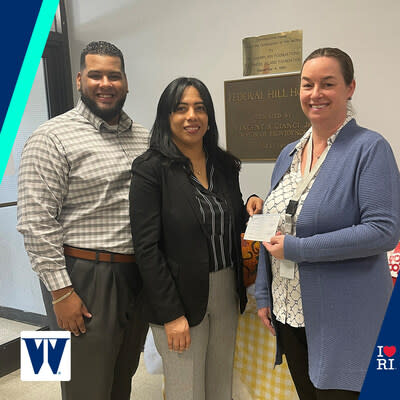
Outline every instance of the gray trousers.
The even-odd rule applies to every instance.
[[[148,323],[143,319],[141,295],[135,296],[138,284],[137,270],[136,265],[127,263],[109,263],[88,261],[66,256],[67,268],[76,292],[81,298],[92,315],[91,319],[84,319],[87,329],[86,333],[77,337],[71,334],[71,382],[61,382],[62,400],[129,400],[130,396],[132,377],[136,371],[148,328]],[[51,330],[59,330],[51,301],[51,296],[42,283],[42,292]]]
[[[208,307],[203,321],[198,325],[190,328],[191,342],[190,348],[182,353],[169,351],[166,334],[163,326],[150,324],[153,334],[156,346],[162,358],[165,378],[165,390],[166,400],[232,400],[232,387],[234,352],[238,315],[238,298],[236,290],[234,271],[230,268],[216,272],[210,273],[210,285]]]

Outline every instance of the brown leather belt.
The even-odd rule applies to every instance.
[[[131,254],[125,254],[113,253],[102,251],[89,250],[85,249],[81,249],[64,245],[64,255],[70,256],[81,259],[93,261],[107,262],[122,263],[132,263],[136,262],[135,255]]]

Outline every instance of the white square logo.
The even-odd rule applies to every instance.
[[[71,333],[66,331],[21,331],[21,380],[26,381],[69,381],[71,378]]]

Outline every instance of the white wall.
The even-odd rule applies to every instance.
[[[12,308],[45,315],[45,310],[42,300],[38,278],[32,269],[23,244],[23,236],[16,231],[17,217],[17,207],[12,207],[0,208],[0,306]],[[36,128],[48,119],[48,113],[46,99],[45,79],[42,60],[41,60],[23,116],[21,121],[12,151],[14,166],[12,173],[4,177],[0,189],[0,202],[13,202],[17,200],[17,176],[22,150],[27,139]]]
[[[67,0],[68,22],[73,74],[78,71],[80,50],[91,40],[105,40],[115,43],[124,52],[130,89],[125,110],[145,126],[150,128],[154,119],[156,106],[161,92],[172,79],[179,76],[194,76],[203,80],[210,90],[215,104],[221,144],[225,146],[224,80],[242,78],[242,38],[299,29],[303,30],[303,57],[316,48],[328,46],[341,48],[350,54],[355,66],[357,86],[353,101],[359,123],[382,133],[390,142],[399,163],[400,161],[400,138],[398,132],[397,108],[400,85],[399,71],[400,61],[399,43],[400,33],[400,2],[396,0],[337,0],[326,2],[311,0],[206,0],[189,2],[182,0],[84,0]],[[274,163],[258,163],[244,163],[241,176],[241,183],[244,197],[254,192],[265,195]]]

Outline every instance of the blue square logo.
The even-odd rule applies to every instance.
[[[23,331],[21,334],[21,380],[26,381],[69,381],[71,378],[71,333],[64,331]]]

